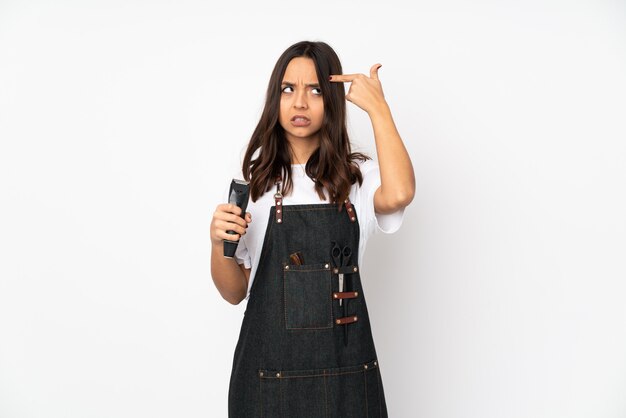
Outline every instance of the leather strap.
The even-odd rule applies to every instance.
[[[276,211],[275,217],[277,223],[282,223],[282,213],[283,215],[282,206],[282,200],[283,196],[280,190],[280,185],[282,178],[280,175],[276,177],[275,183],[277,188],[275,195],[274,194]],[[346,212],[348,215],[351,222],[356,222],[356,217],[354,209],[352,204],[348,198],[344,201],[346,209]],[[349,271],[345,273],[350,273]]]
[[[281,176],[277,176],[275,181],[276,187],[276,192],[274,196],[275,200],[276,213],[275,214],[276,222],[278,223],[282,223],[282,213],[283,215],[282,206],[282,198],[283,198],[282,194],[280,190]]]
[[[339,318],[335,320],[335,324],[340,325],[348,324],[356,322],[358,319],[359,318],[355,315],[356,316],[351,316],[347,317]]]
[[[349,266],[333,267],[333,273],[336,274],[350,274],[355,273],[358,271],[358,267],[353,265]]]
[[[358,292],[334,292],[333,294],[333,298],[336,299],[350,299],[358,297]]]
[[[347,199],[346,199],[344,203],[347,210],[347,213],[351,221],[354,222],[356,221],[356,217],[355,214],[354,209],[351,202],[350,202],[349,198]]]

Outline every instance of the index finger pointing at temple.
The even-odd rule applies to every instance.
[[[340,75],[330,75],[329,77],[329,81],[334,82],[351,82],[359,75],[357,74],[344,74]]]

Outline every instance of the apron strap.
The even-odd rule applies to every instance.
[[[275,218],[277,223],[282,223],[282,200],[283,196],[280,190],[281,180],[281,175],[277,176],[275,181],[276,187],[276,193],[274,194],[275,204],[276,209]]]
[[[353,206],[348,197],[344,202],[347,210],[347,213],[352,223],[356,221],[356,216],[355,218]]]
[[[276,211],[275,214],[275,219],[276,223],[282,223],[282,217],[283,213],[282,209],[283,203],[283,196],[281,192],[281,184],[282,178],[280,174],[275,178],[276,192],[274,195]],[[348,197],[344,202],[346,208],[346,212],[351,222],[356,222],[356,218],[353,206]]]

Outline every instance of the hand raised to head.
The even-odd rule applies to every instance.
[[[378,71],[382,64],[374,64],[370,69],[370,77],[360,73],[353,74],[331,75],[329,79],[332,82],[347,82],[351,83],[347,94],[346,95],[346,100],[350,101],[364,110],[369,113],[381,106],[386,105],[382,88],[378,75]]]

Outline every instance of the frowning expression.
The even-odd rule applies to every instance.
[[[283,128],[288,141],[313,141],[319,143],[319,138],[318,134],[322,124],[324,113],[323,99],[313,59],[305,57],[296,57],[290,61],[285,71],[281,85],[281,93],[279,123]]]

